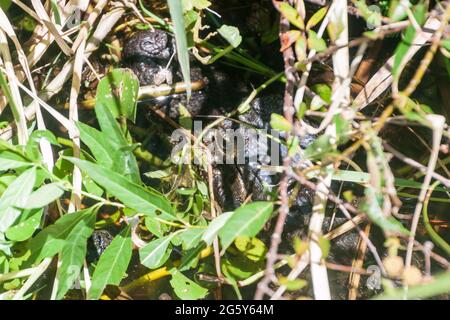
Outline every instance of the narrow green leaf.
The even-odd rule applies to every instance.
[[[171,251],[169,248],[170,243],[174,235],[172,234],[167,236],[154,240],[150,242],[145,246],[139,250],[139,253],[141,264],[151,269],[155,269],[161,266],[166,262],[170,255]]]
[[[2,151],[0,154],[0,171],[4,171],[32,165],[34,164],[20,155],[16,153],[6,150],[8,151]]]
[[[25,205],[35,183],[36,177],[36,168],[33,167],[24,172],[11,183],[1,196],[0,201],[0,233],[5,232],[16,220],[22,212],[20,208]]]
[[[326,43],[324,39],[318,37],[317,33],[312,30],[309,30],[308,33],[308,37],[307,41],[308,45],[309,48],[318,52],[321,52],[327,49],[327,47]]]
[[[323,7],[316,11],[307,23],[306,28],[308,30],[312,28],[318,24],[325,16],[328,10],[328,7]]]
[[[256,236],[270,217],[273,210],[273,202],[268,202],[258,201],[243,206],[237,209],[220,230],[219,235],[222,245],[222,254],[229,247],[238,236],[245,236],[252,237]]]
[[[117,235],[100,257],[92,278],[92,284],[88,294],[88,299],[93,300],[99,299],[106,285],[119,285],[127,270],[132,254],[132,247],[131,230],[128,225],[119,235]]]
[[[79,222],[90,209],[86,209],[68,214],[65,214],[54,223],[38,233],[30,242],[28,246],[32,254],[28,260],[31,264],[38,263],[44,258],[53,256],[61,251],[65,243],[66,238],[70,232]]]
[[[85,211],[82,218],[78,223],[71,231],[65,241],[65,243],[60,255],[60,260],[61,264],[56,275],[59,284],[56,298],[59,300],[62,299],[78,277],[86,255],[87,247],[87,241],[94,229],[98,206],[94,208],[91,208]]]
[[[112,168],[114,164],[112,157],[114,151],[104,134],[96,129],[89,126],[81,122],[77,122],[77,126],[80,132],[81,141],[87,145],[91,151],[93,155],[97,161],[97,163],[102,165],[108,168]]]
[[[178,61],[180,65],[184,81],[187,86],[187,94],[189,98],[191,94],[190,64],[189,66],[189,53],[187,45],[187,41],[185,31],[182,2],[179,0],[168,0],[170,14],[174,28],[175,39],[176,43],[177,51]]]
[[[121,175],[111,170],[90,162],[70,157],[66,157],[64,158],[78,166],[81,170],[85,172],[97,183],[107,190],[112,195],[121,201],[128,207],[134,209],[140,213],[152,215],[158,210],[165,214],[164,217],[170,219],[175,219],[172,208],[169,201],[162,195],[155,192],[151,192],[145,189],[141,186],[129,181]]]
[[[64,190],[61,183],[49,183],[51,184],[46,184],[42,186],[38,189],[31,193],[26,203],[22,208],[29,209],[42,208],[51,203],[62,196],[64,192]]]
[[[286,2],[283,2],[279,4],[279,9],[283,16],[292,24],[298,28],[303,30],[305,27],[303,19],[298,13],[296,9],[291,6]]]
[[[234,213],[235,212],[227,212],[220,215],[211,222],[203,234],[202,239],[208,246],[211,245],[214,239],[217,235],[220,230]]]

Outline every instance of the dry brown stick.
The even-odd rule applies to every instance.
[[[289,211],[288,182],[289,178],[288,174],[291,161],[290,157],[287,155],[283,160],[283,166],[284,170],[279,187],[281,204],[274,231],[271,237],[271,242],[267,258],[265,276],[258,285],[255,295],[255,300],[262,300],[270,282],[272,281],[275,275],[274,265],[277,259],[278,247],[281,241],[281,236],[284,228],[284,224]],[[294,120],[293,117],[295,112],[294,105],[294,94],[296,79],[296,71],[293,65],[294,65],[295,59],[293,49],[290,47],[283,51],[283,56],[286,80],[283,109],[285,118],[289,123],[293,124]],[[280,40],[282,46],[283,38],[290,28],[288,20],[281,15],[280,18]],[[289,133],[285,139],[289,140]],[[273,1],[274,6],[276,7],[275,1]]]
[[[356,272],[356,270],[360,270],[363,266],[365,257],[367,250],[367,246],[366,242],[362,241],[362,238],[359,238],[358,245],[358,254],[356,258],[352,263],[351,272],[349,279],[349,285],[350,287],[348,299],[351,300],[356,300],[358,296],[358,290],[360,282],[361,276],[360,272]],[[363,232],[369,237],[371,226],[369,222]]]

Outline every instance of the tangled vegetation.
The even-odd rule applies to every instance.
[[[447,298],[450,291],[449,142],[450,90],[450,5],[449,1],[407,0],[365,1],[322,0],[246,1],[170,0],[70,1],[0,0],[0,299],[406,299]],[[279,163],[262,161],[266,153],[252,163],[238,161],[237,150],[221,149],[231,162],[219,163],[209,133],[253,127],[259,136],[275,143],[280,153]],[[154,41],[150,58],[136,58],[133,41],[137,36]],[[257,143],[246,136],[243,146],[245,157],[252,153]],[[199,119],[204,126],[196,131]]]

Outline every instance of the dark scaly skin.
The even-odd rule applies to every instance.
[[[220,115],[238,105],[240,100],[249,93],[242,82],[235,82],[226,74],[212,66],[201,69],[193,59],[191,63],[191,80],[195,81],[203,78],[204,74],[208,74],[209,87],[205,90],[193,92],[190,100],[188,103],[185,94],[173,95],[164,99],[154,100],[150,102],[163,108],[168,115],[173,118],[178,118],[178,104],[184,104],[193,117],[199,114],[207,114]],[[181,73],[176,58],[169,63],[172,56],[176,50],[173,38],[169,33],[159,30],[146,30],[137,32],[127,40],[124,46],[123,56],[125,65],[131,68],[138,77],[141,85],[155,85],[155,78],[159,71],[169,65],[168,69],[171,73],[174,82],[182,81]],[[251,163],[247,162],[243,164],[230,164],[214,165],[214,189],[220,205],[227,209],[233,209],[239,207],[249,196],[254,200],[264,200],[268,198],[266,191],[271,191],[273,187],[277,185],[279,176],[260,169],[261,162]],[[238,116],[239,120],[259,129],[270,129],[270,115],[275,112],[282,115],[282,103],[283,99],[281,95],[264,95],[257,98],[251,103],[250,109],[246,114]],[[256,153],[257,148],[250,144],[248,137],[244,137],[246,159]],[[223,122],[218,130],[231,129],[243,129],[245,126],[229,122]],[[312,139],[307,137],[304,144],[308,144]],[[229,149],[225,152],[234,152]],[[281,150],[281,154],[286,151]]]
[[[124,45],[123,55],[124,65],[130,68],[137,76],[141,86],[148,85],[159,85],[165,83],[169,84],[183,81],[182,75],[178,63],[174,54],[176,51],[174,39],[169,33],[161,30],[142,30],[135,33],[128,39]],[[161,108],[172,118],[178,118],[179,114],[179,104],[185,106],[192,116],[198,115],[204,108],[206,101],[206,95],[203,91],[192,92],[191,98],[188,102],[186,94],[176,94],[161,98],[153,99],[149,102]],[[205,79],[201,69],[193,63],[191,63],[191,82],[198,81]],[[168,77],[164,77],[164,73],[168,73]],[[164,78],[168,79],[164,83]]]

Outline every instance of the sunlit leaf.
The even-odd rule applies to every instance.
[[[174,268],[169,271],[172,276],[170,283],[174,291],[178,298],[182,300],[195,300],[203,298],[208,294],[208,290],[202,287],[182,274],[180,271]]]
[[[13,181],[3,193],[0,199],[0,233],[4,232],[14,223],[21,213],[22,211],[21,207],[25,205],[32,190],[36,179],[36,168],[32,167],[23,173]]]
[[[173,236],[173,234],[154,240],[149,243],[144,247],[139,249],[139,255],[141,264],[151,269],[155,269],[159,267],[165,263],[169,257],[171,252],[169,246]]]
[[[243,206],[237,209],[226,222],[219,232],[219,236],[222,244],[222,252],[224,252],[233,242],[238,236],[246,236],[251,237],[256,236],[270,217],[273,210],[273,202],[266,202],[258,201]]]

